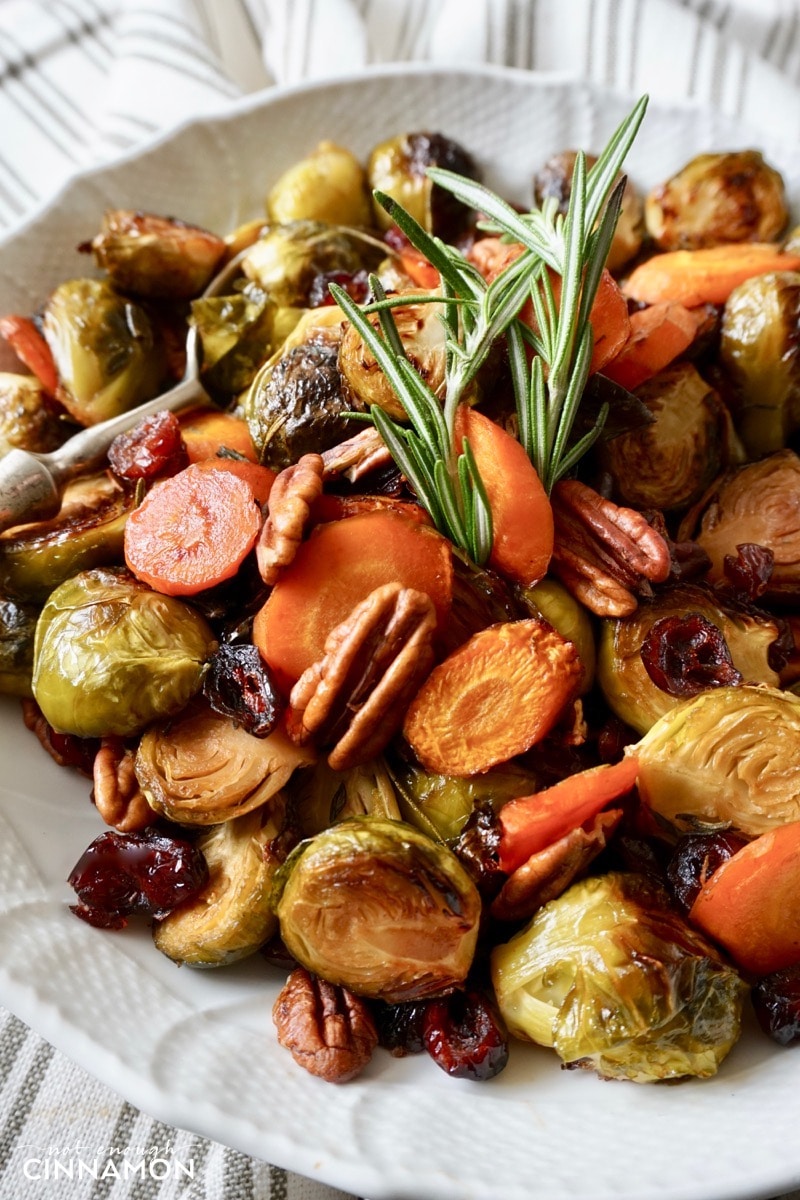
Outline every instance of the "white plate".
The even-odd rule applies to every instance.
[[[374,1200],[575,1200],[705,1200],[772,1195],[800,1184],[800,1056],[779,1050],[750,1031],[712,1081],[664,1087],[603,1083],[587,1073],[562,1072],[551,1053],[515,1044],[508,1070],[488,1085],[449,1080],[428,1058],[397,1060],[380,1051],[361,1079],[335,1088],[306,1075],[275,1042],[269,1010],[281,980],[259,961],[218,972],[180,971],[153,949],[146,930],[112,934],[92,930],[69,914],[64,878],[101,825],[88,799],[88,783],[53,765],[23,727],[14,702],[0,703],[0,1000],[71,1057],[153,1116]],[[507,71],[434,71],[412,68],[372,71],[356,79],[248,98],[223,117],[192,126],[109,168],[80,178],[0,250],[0,312],[33,310],[57,281],[86,272],[87,261],[72,249],[95,232],[105,206],[138,207],[203,222],[222,232],[258,211],[270,180],[326,136],[365,154],[378,140],[403,130],[434,128],[462,140],[485,166],[488,181],[516,200],[528,200],[530,174],[548,153],[570,146],[598,149],[630,103],[574,83]],[[784,172],[794,201],[800,196],[800,149],[781,146],[779,129],[744,131],[721,117],[653,105],[629,163],[632,177],[647,186],[700,150],[760,145]]]

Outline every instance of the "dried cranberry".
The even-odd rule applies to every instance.
[[[482,1081],[492,1078],[505,1068],[509,1054],[507,1034],[498,1012],[487,996],[475,990],[454,993],[441,999],[428,1002],[425,1012],[424,1029],[424,1041],[427,1052],[446,1073],[454,1077]]]
[[[130,480],[149,479],[175,472],[187,464],[188,460],[179,422],[174,413],[163,410],[142,419],[129,430],[118,435],[109,446],[108,457],[111,468],[118,477]]]
[[[662,690],[674,697],[691,697],[711,688],[742,684],[742,676],[733,664],[727,643],[720,629],[700,613],[694,612],[681,616],[666,617],[654,622],[644,640],[641,649],[642,662],[650,678]]]
[[[800,963],[764,977],[753,988],[752,997],[754,1009],[759,1023],[766,1034],[784,1047],[800,1041]]]
[[[334,283],[341,287],[355,302],[361,304],[365,302],[369,294],[369,276],[366,270],[361,269],[353,273],[341,271],[334,271],[322,273],[315,276],[309,289],[308,302],[308,307],[315,308],[335,304],[329,289],[329,284]]]
[[[373,1007],[373,1015],[378,1033],[379,1044],[397,1058],[420,1053],[425,1050],[424,1034],[425,1018],[428,1004],[413,1002],[390,1005],[378,1001]]]
[[[753,543],[744,543],[736,545],[737,555],[724,555],[723,568],[727,583],[727,590],[735,595],[739,599],[752,602],[762,596],[767,588],[774,568],[774,554],[769,548]]]
[[[500,821],[490,802],[478,802],[463,828],[455,847],[455,852],[473,879],[484,898],[492,898],[500,889],[506,877],[498,865],[498,853],[502,830]]]
[[[138,834],[125,834],[109,831],[97,837],[84,852],[67,878],[80,901],[71,910],[91,924],[116,928],[124,927],[128,915],[142,915],[161,918],[180,904],[193,898],[208,882],[208,868],[201,851],[190,842],[149,831]]]
[[[689,835],[679,840],[667,865],[667,879],[677,902],[684,911],[688,912],[693,905],[701,888],[715,871],[746,845],[746,840],[728,830],[705,834]]]
[[[254,644],[222,644],[210,659],[203,687],[203,693],[214,710],[231,717],[245,730],[256,737],[266,737],[273,731],[279,720],[284,704],[267,666]]]

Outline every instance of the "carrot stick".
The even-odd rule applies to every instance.
[[[633,756],[627,756],[616,764],[599,766],[570,776],[542,792],[511,800],[502,807],[499,814],[502,832],[498,849],[500,869],[508,873],[513,872],[533,855],[549,846],[596,815],[608,804],[634,787],[638,771],[638,760]]]
[[[17,315],[8,315],[0,319],[0,334],[10,345],[18,357],[38,379],[45,393],[52,398],[56,397],[58,386],[58,375],[52,353],[46,341],[31,319]]]
[[[620,353],[604,367],[604,375],[631,391],[654,376],[687,350],[698,333],[699,323],[694,313],[679,302],[667,299],[630,315],[630,336]]]
[[[250,483],[228,470],[192,464],[174,476],[156,485],[129,517],[125,529],[124,543],[126,563],[133,574],[157,591],[170,595],[193,595],[233,576],[255,543],[261,528],[261,512]]]
[[[243,419],[232,414],[209,409],[194,409],[180,416],[181,431],[190,463],[213,458],[222,449],[233,451],[254,463],[258,458],[247,423]]]
[[[440,629],[449,615],[452,591],[452,554],[449,542],[434,530],[390,510],[363,513],[318,526],[299,547],[294,559],[283,571],[253,623],[253,640],[272,670],[279,686],[287,692],[307,668],[322,658],[328,633],[377,587],[394,581],[428,594],[435,606]]]
[[[467,776],[481,773],[524,752],[548,733],[578,691],[582,669],[575,647],[543,620],[536,618],[493,625],[478,632],[434,669],[410,706],[404,724],[404,735],[425,769],[446,775]]]
[[[690,309],[706,303],[724,304],[735,287],[749,278],[769,272],[800,269],[800,256],[782,253],[779,246],[766,243],[734,243],[696,250],[683,250],[654,255],[635,269],[623,286],[625,296],[648,305],[668,300],[678,301]]]
[[[765,833],[746,845],[718,868],[702,886],[689,914],[691,921],[724,947],[739,966],[756,975],[764,975],[800,963],[800,822],[794,822]]]

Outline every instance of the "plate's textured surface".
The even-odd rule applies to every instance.
[[[92,931],[69,915],[64,877],[101,825],[88,800],[89,784],[53,766],[23,727],[14,702],[0,707],[0,1000],[92,1072],[153,1115],[375,1200],[611,1200],[701,1200],[772,1195],[800,1184],[800,1064],[795,1053],[779,1052],[757,1037],[745,1037],[713,1081],[669,1087],[605,1084],[586,1074],[561,1072],[553,1055],[517,1046],[507,1072],[488,1085],[449,1081],[431,1062],[377,1055],[363,1079],[335,1089],[301,1072],[274,1041],[269,1010],[281,980],[258,962],[215,973],[181,972],[154,950],[144,930],[117,935]],[[44,299],[51,284],[87,270],[73,247],[93,234],[106,205],[144,208],[200,221],[221,232],[259,211],[268,182],[325,136],[365,153],[378,140],[404,129],[437,128],[462,140],[485,166],[488,180],[516,200],[528,199],[530,174],[547,154],[570,145],[595,150],[628,108],[626,101],[523,74],[410,71],[375,72],[361,79],[247,100],[228,116],[190,128],[149,151],[74,184],[0,252],[0,311],[30,311]],[[647,186],[700,150],[757,143],[784,170],[793,200],[800,196],[800,151],[784,151],[771,132],[738,131],[725,120],[683,110],[651,110],[629,166],[634,179]]]

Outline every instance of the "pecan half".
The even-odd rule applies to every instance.
[[[273,1007],[273,1019],[277,1029],[279,1043],[289,1049],[296,1062],[312,1074],[334,1083],[342,1083],[355,1077],[367,1065],[378,1042],[377,1030],[366,1003],[348,990],[311,975],[305,968],[298,967],[291,972]]]
[[[401,725],[408,705],[434,663],[433,639],[436,623],[434,606],[427,594],[392,583],[375,589],[327,637],[324,656],[304,672],[291,691],[287,730],[297,744],[332,748],[327,761],[334,770],[345,770],[378,756]]]
[[[559,481],[551,495],[555,526],[555,544],[551,568],[572,594],[599,617],[615,617],[629,615],[638,607],[638,597],[652,594],[651,583],[662,582],[668,577],[672,564],[667,540],[636,510],[618,506],[579,481]]]
[[[269,510],[256,546],[256,556],[259,573],[266,584],[272,585],[277,581],[282,569],[291,563],[302,540],[310,515],[311,507],[322,491],[323,460],[319,454],[307,454],[278,474],[272,486],[269,497]]]
[[[370,426],[362,430],[355,436],[323,452],[324,478],[329,478],[344,475],[350,482],[354,482],[378,467],[386,466],[392,462],[392,457],[380,434],[376,428]]]
[[[98,811],[106,823],[121,832],[140,832],[152,824],[157,815],[150,806],[140,787],[134,770],[135,752],[125,747],[122,739],[115,737],[102,738],[100,748],[95,756],[93,770],[93,798]]]

